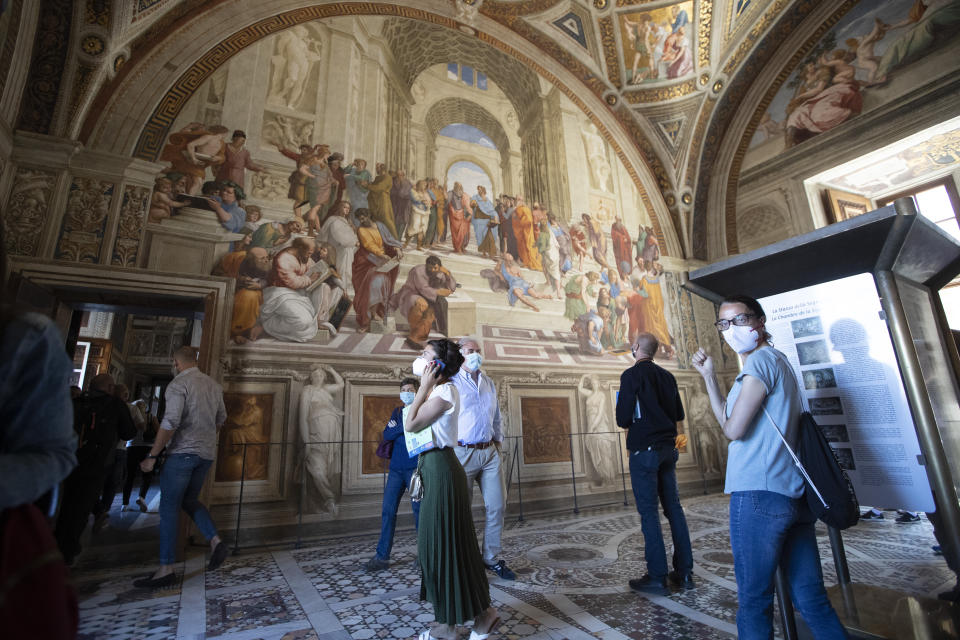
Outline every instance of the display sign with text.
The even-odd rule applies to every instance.
[[[760,299],[767,316],[766,327],[773,337],[774,346],[787,356],[794,368],[801,391],[809,408],[853,483],[860,503],[881,508],[895,508],[916,511],[932,511],[934,507],[917,437],[887,326],[882,317],[880,300],[870,273],[846,278]]]

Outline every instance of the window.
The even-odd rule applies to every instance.
[[[908,191],[895,194],[879,200],[881,206],[886,205],[899,198],[910,196],[914,198],[920,214],[929,219],[955,239],[960,241],[960,225],[956,214],[960,211],[960,199],[952,176],[947,176],[942,179],[916,187]]]
[[[488,82],[486,74],[476,70],[473,67],[456,63],[447,63],[447,79],[454,81],[460,81],[469,86],[485,91],[488,89]]]

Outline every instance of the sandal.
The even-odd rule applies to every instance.
[[[501,621],[500,617],[498,616],[493,620],[485,634],[478,634],[475,630],[471,630],[469,640],[486,640],[495,632]]]

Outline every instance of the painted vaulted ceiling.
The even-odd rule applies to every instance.
[[[88,146],[154,161],[180,106],[219,65],[252,42],[302,22],[344,15],[377,15],[386,17],[378,37],[387,42],[408,89],[420,72],[434,64],[455,61],[484,71],[509,98],[523,127],[525,119],[538,116],[535,106],[544,84],[556,86],[591,118],[630,172],[664,242],[665,253],[683,258],[708,259],[708,208],[721,205],[733,207],[736,180],[711,171],[720,153],[743,154],[741,139],[749,140],[758,124],[764,92],[783,80],[778,74],[804,40],[791,40],[798,31],[811,38],[841,3],[834,0],[412,0],[401,2],[311,2],[288,0],[48,0],[43,9],[17,129],[75,138]],[[507,138],[494,119],[466,102],[450,101],[436,108],[463,114],[459,121],[477,126],[493,138]],[[679,31],[685,51],[657,66],[649,44]],[[736,235],[726,231],[725,252],[736,252]],[[15,11],[29,0],[11,0]],[[761,74],[768,78],[761,88],[754,87]]]

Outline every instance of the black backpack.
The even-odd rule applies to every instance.
[[[831,527],[842,530],[857,524],[859,520],[859,504],[852,484],[814,418],[807,410],[800,413],[798,430],[797,453],[790,447],[782,433],[765,408],[761,407],[767,418],[774,427],[805,481],[805,499],[810,509],[818,519]]]
[[[856,524],[859,520],[859,504],[852,484],[819,426],[809,412],[805,411],[800,414],[797,456],[802,464],[801,471],[804,475],[806,484],[805,497],[808,505],[817,518],[829,526],[843,530]]]

